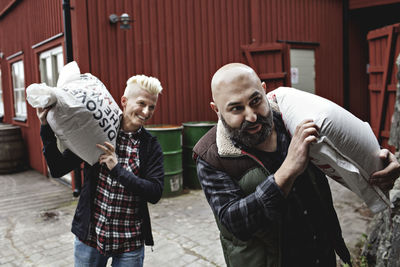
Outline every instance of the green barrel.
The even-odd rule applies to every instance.
[[[202,189],[197,176],[197,172],[195,163],[192,158],[192,152],[193,148],[202,136],[210,130],[217,123],[210,121],[201,121],[197,122],[187,122],[182,124],[183,126],[183,182],[184,186],[193,189]]]
[[[169,197],[176,196],[182,194],[183,183],[182,168],[182,126],[170,125],[149,125],[145,127],[152,135],[157,137],[162,149],[164,157],[164,167],[165,175],[164,184],[163,197]]]

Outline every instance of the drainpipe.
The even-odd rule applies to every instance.
[[[62,0],[63,11],[64,25],[64,31],[66,55],[66,63],[72,62],[73,60],[72,34],[71,23],[71,15],[70,10],[71,12],[70,0]],[[79,166],[73,170],[73,183],[73,195],[74,197],[78,197],[80,195],[81,191],[82,184],[81,167]]]
[[[73,61],[72,36],[71,23],[71,14],[70,12],[71,8],[70,4],[70,0],[62,0],[63,11],[64,25],[65,46],[66,52],[66,63]]]
[[[349,1],[347,0],[343,0],[343,104],[345,109],[349,110],[350,108],[350,84],[349,61]]]

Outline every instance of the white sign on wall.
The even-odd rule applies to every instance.
[[[294,84],[298,84],[299,82],[299,69],[296,67],[291,67],[291,83]]]

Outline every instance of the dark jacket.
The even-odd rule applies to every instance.
[[[139,135],[140,143],[139,151],[140,167],[138,176],[126,170],[118,163],[110,172],[111,176],[119,181],[124,186],[132,192],[140,196],[141,201],[140,214],[143,221],[142,228],[143,237],[146,245],[154,245],[151,229],[150,219],[147,202],[154,204],[158,202],[161,197],[163,190],[164,179],[163,158],[161,147],[156,138],[154,137],[143,128]],[[81,240],[85,240],[88,234],[94,198],[98,180],[100,167],[98,163],[92,166],[84,162],[84,182],[72,225],[71,231]],[[43,144],[43,152],[51,174],[54,177],[60,177],[70,172],[81,164],[84,161],[67,149],[62,154],[58,149],[54,133],[48,125],[42,125],[40,132]]]

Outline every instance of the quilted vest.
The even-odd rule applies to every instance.
[[[255,234],[253,238],[247,241],[241,241],[234,236],[220,223],[219,219],[215,216],[216,221],[220,232],[220,238],[226,263],[228,267],[256,266],[271,267],[280,266],[280,232],[279,222],[272,226],[267,232],[260,232]],[[236,181],[246,196],[254,192],[259,184],[269,175],[269,171],[263,166],[263,164],[250,154],[242,154],[237,156],[227,157],[219,157],[216,142],[216,127],[213,127],[203,138],[193,150],[195,154],[217,169],[225,172]]]

